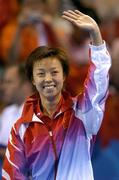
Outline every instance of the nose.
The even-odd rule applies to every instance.
[[[51,82],[52,80],[52,75],[49,73],[47,73],[45,77],[45,81],[47,82]]]

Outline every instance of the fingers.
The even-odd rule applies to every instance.
[[[73,10],[75,11],[71,10],[67,10],[69,11],[64,11],[63,14],[70,16],[73,18],[77,18],[76,17],[78,18],[80,16],[84,16],[84,14],[78,10]]]
[[[71,10],[68,10],[67,12],[75,16],[79,16],[78,15],[75,11]]]
[[[72,11],[74,10],[67,10],[69,11],[64,11],[62,17],[67,20],[76,25],[81,26],[83,22],[84,24],[86,20],[85,19],[86,15],[81,12],[77,10]]]
[[[77,13],[73,12],[75,11],[69,10],[68,11],[64,11],[63,14],[62,18],[63,17],[67,19],[71,18],[69,19],[72,20],[70,19],[74,20],[77,20],[78,16]]]
[[[78,10],[75,10],[75,13],[78,15],[85,15],[83,13]]]
[[[75,20],[65,15],[62,16],[62,17],[67,20],[73,23],[75,22]]]
[[[67,20],[73,23],[75,23],[78,19],[78,22],[80,18],[86,15],[81,12],[77,10],[72,11],[74,10],[67,10],[69,11],[64,11],[62,17]]]

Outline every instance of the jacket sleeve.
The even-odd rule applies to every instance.
[[[15,126],[12,127],[14,128],[12,128],[9,140],[7,150],[6,148],[6,153],[3,165],[2,174],[2,179],[5,180],[17,179],[18,180],[27,180],[28,178],[26,174],[27,173],[26,162],[25,156],[24,145],[21,139],[20,138],[20,137],[15,128]]]
[[[104,113],[105,103],[108,93],[109,79],[109,74],[108,74],[111,64],[111,58],[108,51],[107,50],[105,42],[102,45],[98,46],[90,45],[90,58],[91,60],[89,69],[87,77],[84,83],[84,92],[82,95],[78,97],[78,101],[76,107],[76,113],[79,119],[80,118],[82,120],[86,130],[86,133],[89,135],[96,135],[100,127],[103,117]]]

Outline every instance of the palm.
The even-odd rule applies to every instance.
[[[68,11],[66,11],[64,12],[62,17],[67,20],[74,24],[80,28],[85,29],[83,30],[87,30],[89,31],[93,29],[93,26],[97,23],[89,16],[84,14],[77,10],[74,11],[70,10]]]

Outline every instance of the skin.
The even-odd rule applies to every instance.
[[[59,60],[57,58],[49,57],[36,62],[35,63],[33,67],[33,83],[38,91],[41,99],[41,103],[43,108],[43,112],[49,116],[52,117],[52,116],[55,111],[57,105],[60,100],[61,96],[61,92],[63,88],[65,78],[63,73],[63,69],[61,64]]]

